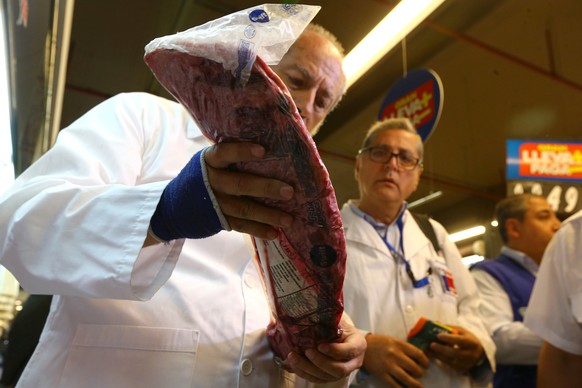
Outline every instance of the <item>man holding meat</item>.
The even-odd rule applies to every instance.
[[[423,143],[409,119],[397,118],[377,122],[369,129],[356,159],[355,177],[359,185],[360,200],[350,200],[342,209],[348,256],[344,287],[345,309],[360,330],[366,332],[367,348],[363,366],[358,375],[359,386],[456,387],[469,387],[473,383],[486,385],[491,378],[495,347],[480,316],[478,291],[472,277],[462,263],[460,254],[442,226],[435,221],[426,219],[436,235],[440,248],[436,249],[407,208],[406,199],[416,190],[422,170]],[[452,333],[441,333],[423,350],[406,341],[408,335],[422,317],[447,327]]]
[[[128,93],[104,101],[60,133],[57,144],[18,178],[13,187],[0,199],[0,258],[30,293],[55,295],[49,316],[38,345],[18,384],[23,387],[258,387],[299,386],[305,382],[286,372],[285,368],[312,382],[345,382],[346,376],[361,365],[366,344],[360,332],[342,320],[343,333],[338,343],[323,344],[302,354],[290,353],[283,368],[276,366],[264,332],[271,314],[249,246],[248,233],[267,239],[275,238],[276,227],[290,224],[290,215],[250,200],[249,196],[287,200],[294,196],[293,188],[278,180],[237,173],[227,167],[236,162],[262,159],[266,149],[250,142],[211,145],[205,153],[204,167],[191,156],[209,145],[185,109],[180,104],[144,93]],[[342,52],[326,32],[313,26],[304,32],[274,69],[287,86],[309,131],[313,133],[343,95],[345,79],[342,70]],[[187,222],[169,224],[167,218],[153,227],[156,212],[192,201],[198,206],[184,209]],[[207,197],[211,192],[232,231],[223,231],[219,217]],[[170,181],[175,190],[163,195]],[[208,186],[196,183],[203,174]]]

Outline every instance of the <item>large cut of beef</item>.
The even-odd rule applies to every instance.
[[[267,151],[266,157],[258,162],[246,162],[235,165],[238,170],[282,180],[294,187],[296,195],[291,201],[257,199],[270,206],[279,208],[293,215],[295,220],[290,227],[280,229],[278,239],[270,241],[255,238],[254,242],[271,305],[273,319],[266,331],[275,353],[284,360],[291,350],[302,352],[319,344],[337,340],[341,333],[339,323],[343,310],[342,289],[346,256],[344,234],[335,195],[326,169],[286,87],[273,71],[257,56],[245,85],[221,64],[212,60],[173,49],[158,48],[146,53],[145,61],[162,85],[187,108],[206,136],[214,142],[247,141],[263,145]]]

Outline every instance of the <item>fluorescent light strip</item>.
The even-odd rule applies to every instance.
[[[352,85],[366,72],[439,6],[446,0],[401,0],[383,20],[359,43],[347,55],[344,60],[344,69],[347,79],[347,89]]]
[[[484,226],[477,226],[459,232],[453,233],[449,235],[449,240],[453,242],[456,242],[481,235],[485,233],[486,229]]]
[[[7,52],[6,48],[7,40],[4,34],[5,30],[4,25],[4,3],[0,3],[0,194],[4,191],[11,185],[15,178],[14,171],[12,143],[11,133],[10,104],[8,81],[8,59],[6,56]]]
[[[431,200],[435,199],[439,197],[443,194],[442,191],[437,191],[410,203],[408,206],[409,209],[418,206],[427,202]]]

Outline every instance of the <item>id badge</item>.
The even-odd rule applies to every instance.
[[[457,296],[457,291],[455,287],[453,275],[451,271],[448,268],[445,263],[437,260],[433,260],[432,266],[435,273],[440,282],[444,294],[448,294],[452,296]]]

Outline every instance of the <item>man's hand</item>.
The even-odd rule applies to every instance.
[[[430,348],[430,355],[440,360],[458,371],[462,373],[466,372],[473,368],[485,355],[484,350],[480,342],[474,334],[464,328],[457,326],[448,325],[456,330],[455,334],[441,333],[436,337],[445,344],[440,344],[436,342],[431,343]]]
[[[205,158],[209,182],[218,201],[220,207],[230,226],[234,230],[266,239],[273,239],[277,237],[277,230],[273,227],[286,227],[292,224],[293,219],[291,215],[280,210],[260,204],[249,197],[267,198],[278,200],[290,200],[294,194],[293,187],[281,181],[245,173],[238,172],[228,169],[235,162],[254,161],[262,159],[265,154],[265,149],[257,144],[246,142],[240,143],[222,143],[211,146],[205,153]]]
[[[366,348],[366,340],[352,323],[348,316],[344,313],[340,322],[340,327],[344,330],[340,339],[337,343],[320,344],[317,349],[307,349],[304,356],[294,353],[290,353],[287,358],[284,367],[299,376],[309,381],[317,383],[322,383],[336,381],[348,377],[350,373],[361,367],[363,361]]]
[[[280,200],[290,200],[294,192],[292,187],[281,181],[235,171],[229,168],[233,163],[260,160],[265,156],[265,150],[262,146],[246,142],[216,144],[195,154],[175,178],[171,180],[164,190],[150,221],[151,230],[158,240],[167,241],[182,238],[204,238],[217,233],[227,227],[225,220],[231,229],[266,239],[273,239],[277,237],[276,227],[289,226],[292,222],[292,216],[277,209],[262,205],[255,201],[250,197]],[[144,242],[145,246],[153,244],[151,237]],[[224,219],[219,216],[218,207],[223,211]],[[210,187],[209,191],[206,181]]]
[[[407,386],[408,387],[422,387],[422,385],[417,379],[424,375],[424,371],[429,365],[429,359],[419,348],[403,340],[393,337],[373,334],[369,334],[366,338],[368,346],[365,356],[363,367],[366,372],[375,376],[393,387]]]

